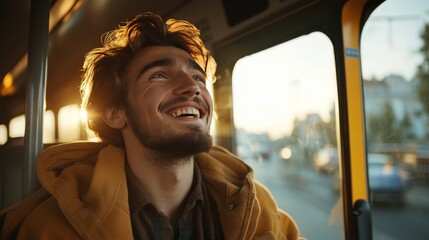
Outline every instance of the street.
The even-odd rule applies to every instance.
[[[297,223],[301,231],[301,235],[309,239],[325,240],[343,239],[342,212],[341,202],[338,195],[333,191],[331,175],[315,172],[312,168],[301,165],[285,164],[281,159],[272,157],[271,159],[262,161],[252,160],[245,161],[254,168],[256,179],[270,189],[279,206],[292,216]],[[428,239],[429,235],[429,228],[427,224],[429,221],[429,186],[413,186],[407,194],[405,205],[381,205],[379,204],[372,206],[373,239],[378,240],[421,240]]]

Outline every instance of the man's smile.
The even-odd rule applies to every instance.
[[[186,107],[184,107],[178,108],[171,112],[171,115],[175,117],[186,118],[195,118],[199,119],[201,114],[200,115],[200,111],[197,108],[190,106]]]

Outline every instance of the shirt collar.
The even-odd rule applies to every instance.
[[[130,214],[132,215],[149,204],[153,206],[147,197],[147,195],[136,177],[131,170],[127,162],[126,162],[125,166],[125,170],[127,181],[129,202]],[[204,205],[204,199],[202,178],[200,169],[195,161],[194,164],[194,173],[192,186],[190,191],[185,201],[186,201],[184,212],[185,213],[191,210],[194,206],[198,204],[203,207]]]

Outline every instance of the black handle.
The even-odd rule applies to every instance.
[[[371,215],[371,211],[369,203],[365,200],[360,199],[355,202],[353,209],[353,215],[354,215],[357,228],[357,232],[356,230],[358,240],[372,240],[372,228]]]

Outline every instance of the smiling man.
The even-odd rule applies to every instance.
[[[206,73],[189,55],[186,51],[175,47],[167,46],[150,46],[138,52],[130,62],[125,76],[128,86],[128,97],[122,115],[125,121],[121,122],[122,126],[112,126],[124,130],[124,141],[138,139],[142,146],[137,149],[146,148],[150,151],[155,150],[164,155],[169,154],[167,162],[175,162],[176,158],[185,158],[190,159],[193,154],[208,151],[212,144],[211,138],[208,132],[212,115],[213,104],[209,93],[206,87]]]
[[[100,138],[101,142],[79,142],[54,146],[44,151],[38,161],[37,172],[42,188],[24,201],[2,212],[6,216],[0,239],[192,239],[298,239],[299,233],[296,224],[288,214],[278,208],[269,191],[253,179],[253,170],[242,161],[221,147],[213,146],[209,130],[213,112],[213,102],[205,83],[214,79],[216,63],[201,41],[198,30],[189,22],[171,19],[165,22],[157,15],[145,12],[106,35],[102,46],[88,53],[85,60],[82,86],[82,106],[89,114],[88,125]]]

